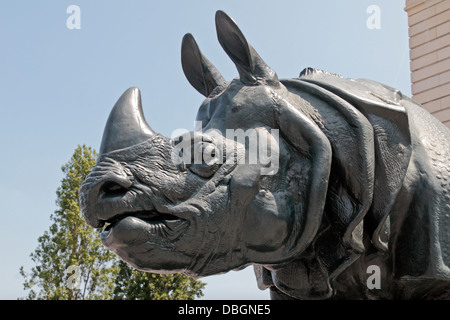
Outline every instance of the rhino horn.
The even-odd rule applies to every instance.
[[[142,142],[152,137],[155,133],[147,123],[144,117],[142,107],[140,90],[132,86],[123,93],[114,106],[110,114],[105,127],[99,153],[102,154],[132,146]]]
[[[215,23],[216,21],[216,29],[219,42],[227,54],[237,67],[240,77],[241,82],[248,85],[253,85],[261,82],[266,84],[277,85],[279,84],[279,80],[275,71],[267,65],[252,46],[247,41],[245,37],[233,19],[224,12],[220,10],[216,12]]]

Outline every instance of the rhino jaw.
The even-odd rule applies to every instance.
[[[122,214],[120,219],[114,220],[109,223],[100,234],[100,238],[104,246],[113,249],[120,246],[147,242],[151,242],[155,245],[166,246],[179,240],[183,235],[189,226],[189,221],[169,215],[154,213],[144,212],[139,214],[134,213],[126,214]]]

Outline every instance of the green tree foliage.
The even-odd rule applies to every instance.
[[[24,289],[29,291],[26,299],[60,299],[67,300],[90,299],[111,299],[122,295],[126,299],[192,299],[203,295],[202,290],[205,284],[197,280],[180,274],[172,275],[159,275],[140,272],[133,269],[118,259],[116,255],[103,247],[96,231],[85,223],[81,215],[78,203],[80,186],[96,162],[97,154],[92,148],[83,145],[76,148],[69,162],[61,167],[64,177],[56,193],[57,197],[56,204],[58,208],[50,217],[52,223],[48,231],[38,238],[38,246],[30,256],[35,265],[28,274],[21,266],[20,273],[24,278]]]
[[[113,277],[119,270],[111,264],[115,260],[114,254],[103,247],[95,230],[89,227],[84,221],[80,213],[78,202],[79,189],[81,184],[96,162],[97,153],[92,149],[83,145],[76,148],[73,155],[68,163],[62,166],[62,171],[65,175],[61,182],[61,186],[56,191],[57,198],[56,203],[58,208],[50,217],[52,223],[48,231],[38,238],[38,248],[30,255],[36,266],[32,268],[31,273],[26,273],[22,266],[20,272],[25,279],[24,288],[31,289],[26,299],[62,299],[66,300],[89,299],[104,299],[110,297],[114,288]],[[35,291],[35,286],[40,291]]]
[[[197,297],[203,296],[202,290],[206,284],[191,277],[180,274],[173,274],[165,275],[141,272],[134,269],[122,261],[119,261],[116,265],[120,268],[115,281],[115,296],[120,299],[131,300],[193,300]]]

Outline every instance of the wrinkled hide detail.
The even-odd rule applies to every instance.
[[[450,131],[416,103],[397,90],[370,80],[354,80],[313,68],[304,69],[298,78],[280,80],[274,70],[266,64],[232,19],[219,10],[215,18],[218,41],[236,67],[239,76],[228,82],[204,55],[191,34],[183,36],[181,51],[181,65],[187,80],[205,99],[198,110],[196,130],[173,138],[167,138],[153,131],[144,118],[139,89],[127,89],[114,106],[105,126],[99,159],[80,189],[80,206],[86,222],[94,228],[103,228],[100,234],[103,244],[125,261],[139,270],[164,274],[179,272],[198,277],[222,273],[253,264],[259,289],[270,289],[272,299],[413,299],[450,297],[450,207],[449,203],[450,159]],[[368,270],[380,270],[381,288],[372,289],[368,284]]]

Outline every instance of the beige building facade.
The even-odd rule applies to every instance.
[[[412,98],[420,103],[433,115],[450,128],[450,0],[406,0],[405,10],[408,15],[410,58],[410,63],[412,90]]]

